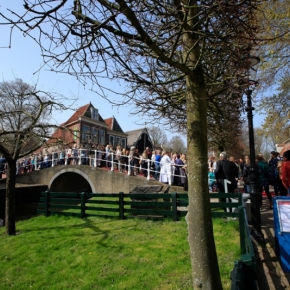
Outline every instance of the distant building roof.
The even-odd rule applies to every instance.
[[[77,122],[79,118],[83,116],[90,117],[92,118],[90,109],[91,107],[95,108],[94,107],[91,103],[89,103],[77,109],[73,115],[64,123],[63,122],[62,126],[65,126],[71,123]],[[98,121],[103,122],[105,122],[104,121],[100,114],[98,114]]]
[[[127,134],[128,134],[127,141],[128,146],[132,146],[136,144],[142,137],[142,135],[143,133],[148,135],[148,139],[151,143],[153,145],[149,134],[147,128],[143,128],[141,129],[133,130],[124,132]]]
[[[108,118],[104,120],[107,125],[107,129],[113,131],[124,133],[121,127],[117,121],[114,116],[110,118]]]
[[[77,109],[75,113],[64,123],[62,125],[64,126],[68,124],[72,123],[76,121],[82,116],[83,116],[88,109],[90,105],[90,104],[91,103],[87,104]]]

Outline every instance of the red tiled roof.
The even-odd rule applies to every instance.
[[[113,124],[113,122],[114,118],[112,117],[110,118],[108,118],[104,120],[107,125],[107,129],[110,130],[112,130]]]
[[[64,126],[70,123],[74,122],[78,120],[80,116],[84,115],[90,105],[91,104],[87,104],[83,106],[77,109],[77,110],[66,122],[61,125]]]

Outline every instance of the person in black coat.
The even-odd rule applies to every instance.
[[[225,193],[225,180],[231,181],[227,185],[228,190],[226,191],[229,193],[234,193],[237,188],[237,183],[236,178],[238,178],[238,171],[237,167],[234,162],[228,160],[227,158],[227,154],[226,152],[222,152],[221,154],[220,152],[220,159],[216,164],[215,175],[217,182],[218,193]],[[225,202],[225,198],[223,198],[219,200],[222,202]]]

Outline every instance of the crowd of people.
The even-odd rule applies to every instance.
[[[238,182],[239,180],[243,181],[244,187],[244,192],[251,193],[251,182],[256,181],[252,179],[256,178],[259,185],[260,201],[260,205],[262,205],[262,193],[265,192],[269,201],[269,208],[273,208],[272,195],[270,192],[270,186],[273,186],[275,196],[285,196],[290,195],[290,150],[284,152],[282,158],[278,152],[272,151],[271,156],[269,160],[265,160],[262,154],[258,154],[256,158],[255,168],[251,167],[249,156],[245,156],[245,159],[236,159],[232,156],[228,156],[226,152],[220,153],[220,160],[216,161],[214,156],[210,156],[208,163],[209,172],[208,177],[209,191],[228,192],[235,192],[238,188]]]
[[[22,174],[55,166],[76,165],[86,165],[114,170],[116,169],[123,173],[127,173],[128,175],[135,176],[142,174],[144,177],[153,178],[158,181],[172,185],[184,186],[186,177],[186,155],[175,152],[170,152],[162,149],[158,150],[153,150],[147,147],[143,152],[139,152],[139,150],[133,146],[129,149],[118,146],[114,147],[109,144],[106,146],[93,144],[91,141],[85,145],[77,146],[76,144],[71,148],[66,148],[55,151],[42,150],[39,154],[35,154],[17,161],[16,166],[16,174]],[[0,173],[5,173],[5,165]]]
[[[42,152],[23,159],[18,161],[16,167],[16,173],[21,174],[54,166],[77,165],[86,165],[114,170],[133,176],[142,175],[148,179],[152,178],[166,184],[172,185],[183,186],[186,191],[187,187],[187,179],[186,172],[187,164],[186,155],[176,152],[170,152],[162,149],[158,150],[153,150],[147,147],[142,153],[133,146],[130,149],[119,146],[115,147],[109,144],[107,146],[97,145],[90,142],[79,147],[75,144],[72,148],[67,148],[52,152]],[[245,156],[245,159],[236,159],[232,156],[228,156],[226,152],[221,152],[218,162],[214,156],[210,156],[208,162],[208,182],[210,191],[229,192],[233,192],[237,191],[239,180],[243,181],[244,187],[244,192],[251,193],[251,176],[252,170],[249,156]],[[262,192],[265,192],[269,200],[269,206],[272,207],[272,196],[269,189],[269,185],[273,186],[275,195],[285,196],[290,193],[290,150],[283,153],[283,157],[280,157],[278,152],[272,151],[270,160],[266,161],[261,154],[257,154],[255,169],[262,201]],[[6,170],[5,159],[0,157],[0,179]]]

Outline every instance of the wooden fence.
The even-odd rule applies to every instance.
[[[40,202],[38,208],[38,212],[47,216],[55,214],[77,216],[82,218],[94,216],[108,217],[122,219],[133,218],[145,218],[158,219],[169,218],[175,221],[187,215],[188,197],[187,193],[182,194],[178,193],[154,193],[150,194],[140,193],[134,193],[126,194],[122,192],[115,194],[92,193],[56,192],[51,192],[47,191],[41,193]],[[235,266],[232,272],[232,279],[236,280],[238,275],[239,276],[246,271],[250,272],[254,282],[256,275],[256,260],[249,230],[244,201],[241,193],[210,193],[211,203],[210,202],[212,217],[230,217],[239,220],[241,259],[235,262]],[[229,202],[228,198],[236,202]],[[233,209],[232,212],[227,209]]]
[[[60,192],[51,192],[47,191],[41,193],[41,195],[38,212],[48,216],[53,214],[78,216],[83,218],[91,216],[118,217],[124,219],[137,216],[151,218],[172,218],[173,221],[176,221],[187,214],[188,198],[187,192],[183,194],[175,193],[155,193],[151,194],[141,193],[135,193],[125,194],[121,192],[117,194],[90,193]],[[228,217],[239,218],[238,207],[242,205],[242,196],[238,193],[234,193],[220,194],[214,193],[210,195],[211,201],[212,217]],[[235,208],[235,212],[224,212],[223,208]],[[235,200],[235,203],[227,203],[226,198],[231,198]],[[221,198],[225,199],[222,203],[218,200]]]

